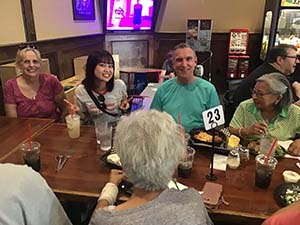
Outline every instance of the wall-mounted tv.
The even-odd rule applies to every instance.
[[[154,4],[155,0],[107,0],[106,5],[106,25],[105,27],[107,32],[124,31],[152,31],[154,28]]]

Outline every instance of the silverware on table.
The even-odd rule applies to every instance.
[[[56,168],[56,172],[57,172],[61,169],[58,168],[60,168],[62,163],[64,159],[64,155],[62,154],[58,154],[56,157],[57,164]]]
[[[57,171],[59,171],[64,167],[68,160],[68,159],[72,158],[72,153],[68,153],[68,154],[64,156],[63,160],[59,166]]]

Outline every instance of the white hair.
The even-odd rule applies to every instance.
[[[183,157],[184,151],[184,141],[179,127],[170,115],[164,112],[160,112],[155,110],[145,111],[141,110],[131,114],[129,117],[122,118],[116,129],[115,142],[115,146],[117,153],[120,157],[123,169],[128,177],[128,180],[136,186],[144,189],[148,191],[153,191],[165,189],[168,183],[171,179],[181,157]]]

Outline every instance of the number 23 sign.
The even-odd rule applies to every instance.
[[[204,120],[204,125],[206,130],[209,130],[216,127],[224,124],[225,122],[223,109],[222,105],[219,105],[219,106],[209,109],[203,112],[202,111],[203,122]]]

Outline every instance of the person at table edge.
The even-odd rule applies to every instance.
[[[22,165],[16,165],[8,163],[0,163],[0,224],[3,225],[72,225],[63,208],[53,192],[41,175],[32,170],[30,167]]]
[[[115,79],[115,63],[111,53],[105,50],[98,51],[94,51],[89,54],[86,65],[86,74],[85,78],[80,85],[76,87],[75,92],[77,106],[79,107],[82,123],[86,125],[93,125],[96,121],[111,122],[117,121],[122,110],[127,110],[129,107],[129,103],[127,99],[126,86],[124,82],[120,79]],[[101,109],[97,108],[96,104],[86,90],[90,90],[96,99],[103,108]],[[111,113],[110,116],[107,112]]]
[[[199,127],[203,127],[204,125],[201,112],[219,105],[219,99],[215,87],[209,82],[201,78],[194,76],[194,71],[197,64],[197,58],[195,53],[189,45],[185,43],[181,43],[174,47],[173,52],[173,66],[177,76],[163,83],[156,92],[150,108],[159,110],[160,111],[164,111],[168,113],[178,122],[178,118],[180,115],[181,123],[188,133],[192,128]]]
[[[300,199],[292,204],[276,211],[273,215],[264,221],[262,225],[299,225],[300,217]]]
[[[297,75],[291,75],[295,72],[296,64],[300,62],[297,57],[297,48],[293,45],[284,44],[280,44],[280,45],[273,47],[269,52],[268,56],[267,61],[258,67],[247,76],[234,91],[233,98],[234,105],[237,107],[241,102],[250,98],[251,98],[251,93],[250,89],[253,89],[254,85],[255,85],[256,79],[265,74],[271,73],[278,72],[288,77],[293,89],[292,89],[294,101],[295,104],[300,105],[300,99],[299,101],[300,93],[300,84],[295,79]]]
[[[229,126],[230,132],[246,140],[259,140],[261,136],[268,132],[279,140],[279,141],[294,140],[287,149],[287,151],[295,155],[300,155],[300,108],[292,103],[292,94],[290,84],[287,78],[283,75],[279,73],[269,73],[271,74],[266,74],[258,78],[256,83],[252,92],[252,98],[241,103],[234,114]]]
[[[117,126],[115,140],[115,145],[116,153],[119,155],[123,170],[112,170],[110,175],[109,182],[104,187],[99,198],[98,203],[89,225],[112,225],[116,224],[121,225],[141,224],[145,225],[156,224],[181,225],[189,224],[206,225],[213,225],[210,219],[200,195],[194,188],[189,188],[182,190],[178,190],[175,188],[168,188],[169,181],[176,182],[171,180],[180,159],[184,158],[184,143],[181,132],[178,126],[169,114],[155,110],[146,111],[140,110],[133,113],[128,117],[122,117]],[[133,195],[125,202],[116,206],[113,205],[118,194],[118,185],[125,178],[133,184]]]
[[[40,53],[35,46],[20,46],[16,56],[16,67],[21,70],[21,75],[7,81],[4,88],[4,99],[6,116],[11,117],[26,117],[49,118],[55,119],[58,121],[64,121],[64,118],[67,113],[67,107],[65,101],[64,103],[65,96],[63,88],[56,76],[49,74],[40,72],[42,59]]]

